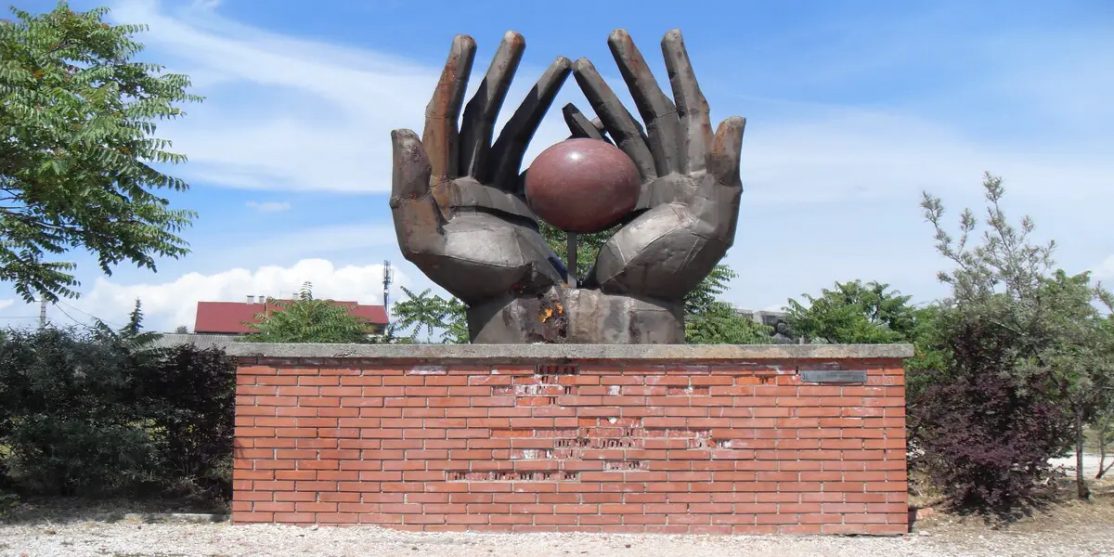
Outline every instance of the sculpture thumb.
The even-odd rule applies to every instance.
[[[708,169],[715,177],[719,184],[728,186],[741,187],[740,170],[740,162],[742,141],[746,120],[738,116],[732,116],[721,122],[715,134],[713,145],[708,157]]]
[[[391,208],[397,208],[403,200],[420,198],[429,194],[430,188],[431,165],[421,141],[414,131],[407,129],[399,129],[391,131],[391,136],[393,148],[393,165],[392,188],[390,203]]]

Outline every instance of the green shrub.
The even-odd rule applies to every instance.
[[[24,491],[54,495],[97,495],[111,493],[156,481],[157,457],[153,440],[143,428],[120,424],[102,424],[87,420],[45,415],[22,416],[6,440],[13,448],[9,461],[9,476],[14,484]]]
[[[235,378],[234,368],[221,350],[213,349],[199,350],[190,344],[163,351],[154,375],[149,377],[148,387],[152,395],[148,412],[158,432],[157,443],[165,481],[191,486],[207,494],[227,499],[231,496],[231,476]]]
[[[182,492],[182,487],[206,496],[227,497],[230,493],[230,469],[233,417],[234,368],[220,351],[184,346],[167,349],[149,348],[152,336],[139,333],[137,311],[130,326],[117,333],[104,327],[90,331],[48,328],[35,331],[10,330],[0,336],[0,443],[0,483],[20,492],[40,494],[97,495],[116,493]]]

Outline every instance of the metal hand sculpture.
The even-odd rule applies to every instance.
[[[576,61],[574,74],[608,133],[637,166],[644,182],[637,209],[604,246],[583,288],[567,288],[565,267],[538,232],[536,218],[523,198],[518,170],[528,143],[570,69],[570,62],[561,56],[549,67],[492,144],[493,126],[525,46],[520,34],[507,33],[475,95],[465,109],[458,133],[457,122],[476,46],[469,36],[457,36],[427,112],[423,139],[410,130],[394,130],[394,175],[390,202],[402,253],[435,281],[467,304],[470,333],[474,342],[683,343],[683,296],[703,279],[733,242],[741,187],[738,175],[743,119],[729,117],[712,137],[707,104],[696,81],[678,31],[669,32],[662,43],[677,106],[659,90],[643,59],[624,30],[614,32],[608,42],[647,126],[646,135],[587,60]],[[565,114],[574,135],[604,139],[602,132],[570,105]]]
[[[602,247],[586,287],[596,286],[605,292],[678,301],[704,279],[729,248],[734,240],[741,190],[739,162],[745,119],[733,116],[722,122],[713,138],[708,104],[698,85],[679,30],[669,31],[662,40],[662,48],[676,104],[662,92],[644,59],[625,30],[615,30],[608,39],[609,46],[646,126],[646,134],[587,59],[578,59],[573,73],[606,131],[637,165],[643,179],[643,190],[635,211],[645,211],[618,230]],[[571,104],[564,111],[574,136],[601,137],[601,133]]]
[[[540,235],[532,212],[518,194],[519,168],[528,143],[559,88],[569,73],[570,60],[561,56],[552,63],[492,144],[493,127],[525,47],[521,34],[507,32],[483,81],[465,109],[459,133],[457,122],[476,48],[473,38],[463,35],[455,37],[445,67],[426,111],[426,123],[421,141],[411,129],[392,132],[394,164],[391,204],[398,239],[404,255],[441,286],[470,306],[512,293],[531,294],[562,280],[564,267]]]

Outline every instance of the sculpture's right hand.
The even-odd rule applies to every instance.
[[[560,56],[546,71],[492,144],[493,126],[525,46],[521,34],[507,32],[480,87],[465,109],[459,132],[457,122],[475,51],[475,41],[466,35],[456,36],[444,69],[426,113],[426,123],[422,139],[408,129],[393,130],[393,177],[390,203],[401,252],[439,285],[469,304],[511,294],[518,295],[539,292],[563,280],[564,267],[537,230],[536,218],[522,199],[518,184],[520,164],[530,139],[570,70],[570,60]]]

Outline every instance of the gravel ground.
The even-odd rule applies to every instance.
[[[98,556],[158,556],[363,555],[450,556],[457,557],[507,555],[576,557],[581,555],[625,557],[751,555],[763,556],[818,555],[828,556],[957,555],[999,556],[1004,555],[1114,555],[1114,523],[1061,525],[1046,531],[1030,529],[995,530],[964,522],[929,526],[916,533],[900,537],[687,536],[590,534],[435,534],[407,533],[374,527],[303,527],[268,525],[233,526],[226,523],[150,522],[150,518],[130,515],[118,520],[78,520],[56,523],[32,522],[0,525],[0,555],[37,557],[49,555]]]
[[[304,527],[273,525],[231,525],[227,522],[197,521],[202,515],[168,514],[176,507],[160,502],[110,501],[88,502],[54,499],[21,504],[0,527],[0,556],[226,556],[314,555],[331,556],[404,556],[487,557],[507,555],[571,557],[684,557],[748,555],[761,556],[843,556],[864,557],[917,556],[1114,556],[1114,491],[1106,484],[1093,503],[1062,502],[1014,522],[993,526],[978,518],[965,518],[938,511],[917,521],[913,533],[898,537],[780,536],[714,536],[632,535],[572,533],[552,534],[410,533],[375,527]]]

